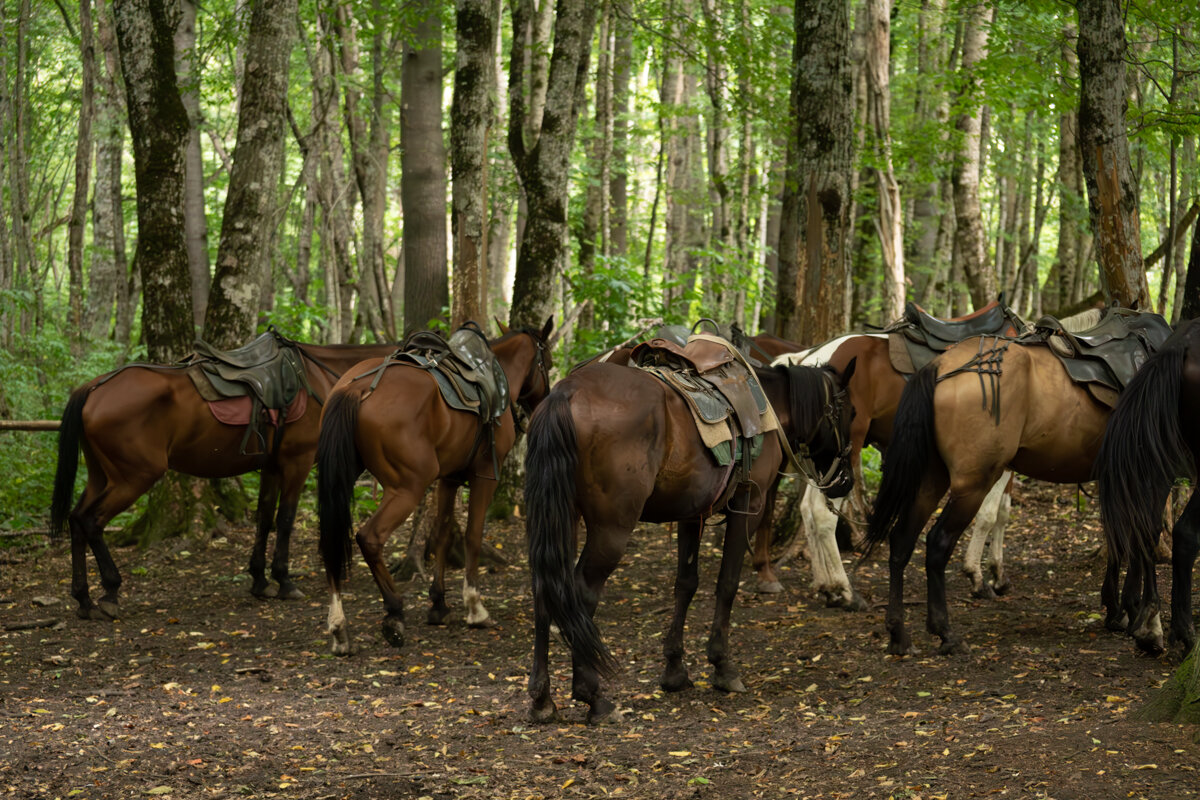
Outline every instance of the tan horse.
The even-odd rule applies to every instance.
[[[326,406],[317,456],[319,541],[330,590],[329,628],[333,653],[349,654],[350,642],[340,592],[350,564],[353,483],[365,468],[380,482],[383,496],[377,509],[362,526],[355,538],[383,596],[386,612],[382,627],[385,639],[397,648],[404,642],[403,599],[395,587],[382,551],[391,534],[414,511],[429,485],[438,480],[434,547],[436,564],[430,594],[429,622],[441,624],[446,616],[444,575],[448,537],[442,535],[459,486],[465,483],[470,487],[463,596],[469,626],[484,626],[489,616],[478,588],[478,564],[485,514],[498,485],[498,469],[517,438],[514,404],[529,413],[549,391],[547,339],[554,324],[551,318],[540,332],[526,329],[510,331],[489,343],[507,378],[512,401],[491,432],[476,414],[453,409],[445,402],[430,371],[400,364],[377,373],[382,358],[356,365],[337,383]]]
[[[904,620],[904,572],[922,530],[948,488],[950,493],[939,518],[927,536],[928,630],[942,640],[941,654],[965,651],[962,639],[950,629],[945,596],[945,568],[957,540],[971,522],[986,494],[1007,467],[1039,480],[1068,484],[1089,481],[1110,411],[1070,378],[1061,363],[1046,346],[1012,344],[1001,354],[999,376],[971,369],[997,340],[985,337],[957,344],[913,377],[904,393],[896,415],[892,442],[884,459],[883,479],[867,533],[867,552],[885,539],[890,540],[888,628],[890,635],[888,653],[905,654],[914,650]]]
[[[93,380],[73,391],[62,415],[50,531],[58,533],[69,523],[72,545],[72,594],[79,603],[79,617],[110,620],[119,616],[118,593],[122,581],[103,536],[105,525],[150,489],[168,469],[203,478],[224,478],[261,469],[257,537],[248,568],[253,580],[250,591],[258,597],[269,593],[265,570],[267,540],[274,519],[277,534],[270,575],[279,583],[278,597],[303,597],[288,575],[290,540],[300,494],[315,457],[322,403],[341,373],[363,359],[381,356],[395,349],[394,345],[360,346],[299,345],[308,384],[313,390],[302,416],[285,424],[275,445],[273,433],[268,435],[270,453],[241,453],[246,426],[219,423],[185,371],[177,366],[133,365]],[[97,604],[92,601],[88,586],[86,556],[89,545],[96,560],[104,593]],[[84,492],[71,509],[80,447],[89,474]]]

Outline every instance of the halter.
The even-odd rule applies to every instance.
[[[835,378],[827,371],[822,371],[825,398],[821,421],[828,421],[833,430],[835,441],[838,451],[827,471],[822,476],[817,473],[816,466],[811,457],[811,445],[820,430],[820,423],[814,427],[807,439],[797,447],[794,461],[804,477],[818,489],[824,492],[835,485],[837,474],[841,471],[843,463],[849,458],[852,443],[843,437],[840,423],[848,390],[831,388]]]

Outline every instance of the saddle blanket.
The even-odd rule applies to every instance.
[[[208,402],[209,409],[216,420],[223,424],[234,426],[244,426],[250,424],[253,404],[251,397],[247,395]],[[293,422],[303,416],[307,408],[308,392],[300,392],[286,409],[285,423]],[[266,415],[271,425],[279,426],[279,411],[272,409],[265,409]]]

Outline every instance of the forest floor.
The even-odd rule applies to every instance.
[[[686,637],[695,688],[673,695],[659,691],[661,638],[670,614],[675,544],[657,525],[639,529],[601,604],[598,620],[625,669],[608,684],[625,717],[618,725],[586,727],[583,708],[569,700],[569,668],[561,646],[552,649],[553,685],[563,722],[545,727],[529,723],[526,684],[531,649],[530,592],[521,522],[491,525],[489,537],[513,562],[485,576],[484,592],[496,625],[480,631],[464,627],[456,588],[448,627],[426,626],[424,590],[409,589],[408,644],[397,652],[377,633],[382,607],[368,571],[356,565],[346,601],[356,653],[334,659],[324,632],[325,594],[308,518],[301,520],[293,565],[308,600],[262,601],[249,597],[243,569],[253,532],[236,529],[205,545],[179,542],[114,553],[123,572],[122,619],[112,624],[78,620],[69,593],[69,549],[63,542],[0,551],[0,798],[520,798],[564,797],[713,798],[1176,798],[1200,795],[1200,751],[1190,727],[1139,722],[1133,715],[1176,666],[1170,659],[1138,656],[1130,639],[1104,630],[1098,594],[1103,568],[1095,510],[1077,513],[1075,488],[1030,484],[1018,489],[1007,543],[1011,592],[996,601],[971,600],[965,578],[950,578],[951,620],[972,647],[968,656],[940,658],[923,626],[923,547],[908,568],[908,616],[921,656],[898,658],[884,654],[885,560],[865,564],[851,578],[872,606],[865,614],[824,609],[810,596],[806,561],[783,568],[784,593],[755,596],[749,566],[735,608],[732,647],[749,692],[727,696],[708,687],[704,652],[721,537],[713,531],[701,556],[701,583]],[[5,631],[38,620],[50,627]]]

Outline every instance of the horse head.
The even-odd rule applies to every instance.
[[[553,365],[550,349],[551,345],[550,336],[553,329],[553,316],[550,316],[540,331],[529,328],[511,330],[498,321],[505,337],[511,334],[525,335],[532,344],[534,351],[529,367],[523,377],[514,397],[517,406],[527,415],[548,395],[551,387],[549,372]]]
[[[849,382],[855,370],[857,358],[853,358],[842,372],[828,366],[819,368],[787,367],[792,388],[790,439],[805,477],[830,498],[844,497],[854,485],[850,428],[856,411],[848,395]]]

